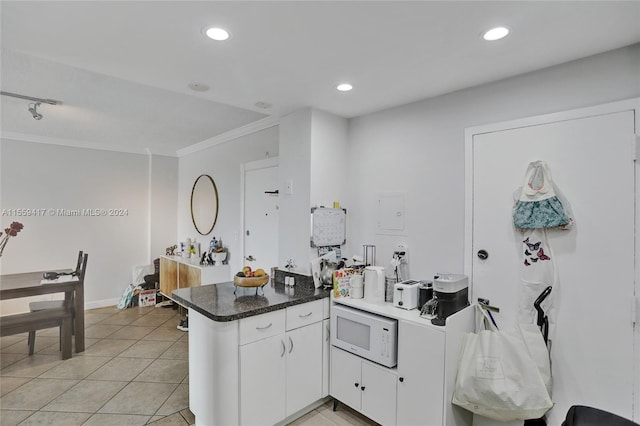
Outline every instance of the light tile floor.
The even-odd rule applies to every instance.
[[[175,329],[181,318],[176,310],[169,307],[136,307],[124,310],[109,307],[85,311],[86,351],[64,361],[60,359],[58,329],[38,331],[34,356],[28,356],[27,338],[26,334],[0,337],[0,422],[1,426],[26,425],[94,426],[107,425],[125,426],[130,425],[186,426],[195,424],[195,418],[188,408],[188,333]],[[334,413],[332,403],[328,402],[290,424],[294,426],[336,425],[376,425],[372,421],[343,405]]]
[[[194,416],[188,409],[188,333],[175,329],[181,318],[173,308],[137,307],[124,310],[109,307],[86,311],[86,351],[64,361],[60,360],[58,328],[37,332],[35,354],[29,357],[25,334],[0,338],[0,422],[1,426],[20,425],[144,425],[149,423],[167,425],[194,425]]]

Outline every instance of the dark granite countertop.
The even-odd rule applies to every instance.
[[[285,308],[291,306],[324,298],[330,296],[330,290],[315,289],[299,286],[287,287],[283,284],[271,282],[261,288],[249,288],[237,287],[231,282],[222,283],[174,290],[171,297],[178,303],[196,311],[215,321],[222,322],[231,321],[260,314]]]

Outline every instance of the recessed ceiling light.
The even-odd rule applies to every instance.
[[[206,36],[214,40],[218,41],[222,41],[227,40],[230,36],[228,32],[222,28],[216,27],[209,27],[204,30]]]
[[[509,34],[509,29],[505,27],[495,27],[485,32],[483,35],[484,40],[491,41],[493,41],[501,39],[505,37]]]
[[[188,84],[188,87],[192,90],[200,92],[204,92],[209,90],[209,86],[205,84],[195,82],[193,83]]]
[[[272,104],[263,101],[259,101],[254,104],[254,105],[259,108],[262,109],[268,109],[272,107]]]
[[[353,87],[351,84],[347,83],[342,83],[337,86],[336,89],[340,91],[345,92],[349,91],[353,89]]]

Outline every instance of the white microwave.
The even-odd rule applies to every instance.
[[[331,344],[335,346],[387,367],[394,367],[397,363],[397,320],[388,318],[338,304],[334,304],[331,308]]]

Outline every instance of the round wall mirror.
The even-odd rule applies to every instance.
[[[208,175],[203,174],[196,179],[193,186],[191,196],[191,215],[194,226],[199,234],[204,235],[211,233],[216,223],[218,214],[218,195],[217,188],[213,179]]]

